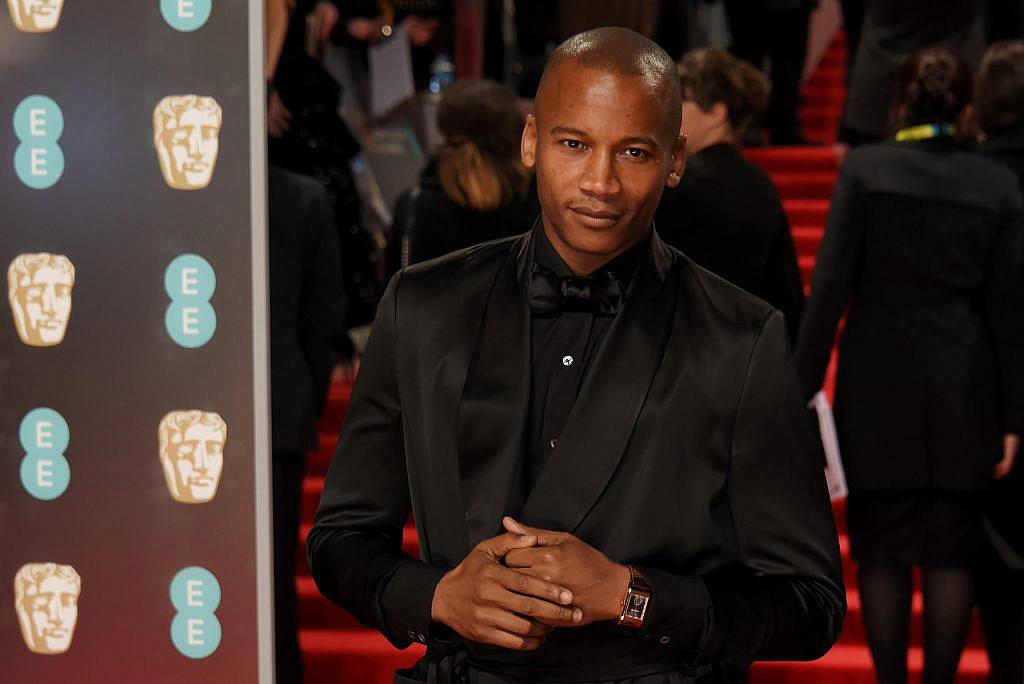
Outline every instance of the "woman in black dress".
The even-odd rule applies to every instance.
[[[1016,331],[1024,257],[1019,248],[1021,196],[1013,173],[969,150],[957,137],[971,95],[971,77],[964,61],[942,48],[928,48],[912,55],[902,75],[897,115],[901,128],[892,141],[860,147],[849,154],[839,173],[800,331],[796,362],[808,397],[821,387],[840,317],[850,305],[841,341],[835,408],[840,444],[850,487],[848,520],[867,636],[880,683],[905,682],[913,567],[921,567],[924,602],[924,684],[952,683],[969,628],[974,599],[971,569],[981,540],[982,501],[1023,423],[1019,383],[1023,341]]]
[[[390,271],[479,243],[525,232],[530,229],[540,210],[531,174],[522,166],[519,149],[524,120],[513,91],[492,81],[468,80],[454,82],[445,92],[438,111],[438,125],[445,138],[444,144],[422,173],[418,184],[397,199],[389,244],[388,259]]]
[[[997,476],[1002,475],[985,504],[985,539],[977,566],[977,598],[991,666],[990,684],[1016,684],[1024,681],[1024,521],[1021,514],[1021,502],[1024,498],[1024,468],[1012,461],[1004,464]],[[975,83],[974,101],[983,154],[1016,172],[1019,185],[1024,189],[1024,42],[1016,41],[992,46],[983,58]],[[1024,250],[1024,229],[1018,229],[1016,251]],[[1024,328],[1024,311],[1020,311],[1016,320]],[[1017,449],[1016,461],[1019,457],[1019,436],[1010,449]],[[1018,400],[1023,399],[1018,391],[1010,394]],[[1017,382],[1024,382],[1024,377],[1017,376]],[[1017,335],[1024,335],[1024,330],[1019,328]]]

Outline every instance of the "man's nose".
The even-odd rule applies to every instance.
[[[48,605],[48,620],[52,623],[62,623],[63,613],[61,602],[58,598],[53,598]]]
[[[589,157],[579,184],[580,189],[586,193],[599,196],[617,195],[621,190],[621,185],[618,178],[615,166],[613,152],[609,150],[596,150]]]
[[[193,466],[196,471],[205,472],[209,466],[209,456],[206,447],[203,445],[199,445],[194,452],[193,461]]]
[[[198,129],[193,129],[188,138],[188,145],[189,155],[196,158],[201,157],[201,135]]]

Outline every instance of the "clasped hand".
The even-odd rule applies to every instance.
[[[432,620],[448,625],[460,635],[473,641],[523,651],[538,649],[553,628],[582,626],[593,622],[617,618],[629,582],[629,570],[571,534],[527,527],[507,516],[503,522],[507,532],[477,545],[457,567],[445,575],[438,584],[432,601]]]

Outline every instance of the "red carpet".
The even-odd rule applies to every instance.
[[[361,628],[353,618],[321,597],[314,586],[305,561],[304,544],[347,403],[349,386],[334,385],[321,427],[321,449],[309,455],[303,501],[303,528],[299,539],[300,575],[298,582],[301,634],[307,684],[390,684],[393,669],[411,664],[423,653],[418,645],[400,653],[376,633]],[[809,279],[815,254],[822,235],[838,161],[831,146],[794,148],[766,148],[747,151],[748,157],[771,174],[778,187],[791,224],[805,285]],[[860,599],[856,587],[856,567],[850,558],[845,528],[845,505],[835,506],[850,610],[840,642],[824,658],[812,663],[761,663],[752,668],[752,684],[868,684],[875,681],[860,613]],[[832,143],[841,112],[844,93],[844,42],[840,34],[810,81],[804,86],[801,115],[805,137],[818,142]],[[960,666],[959,683],[981,684],[987,679],[988,665],[978,624],[974,625]],[[919,682],[922,664],[921,596],[915,595],[910,654],[911,682]],[[405,550],[416,555],[415,531],[410,527],[405,532]]]

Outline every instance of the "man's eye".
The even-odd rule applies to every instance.
[[[583,149],[584,145],[581,141],[569,139],[567,140],[563,140],[562,143],[567,148],[574,150]]]
[[[626,155],[631,158],[636,159],[641,159],[649,156],[647,151],[639,148],[628,148],[626,151]]]

